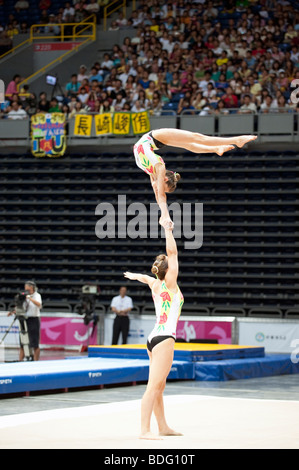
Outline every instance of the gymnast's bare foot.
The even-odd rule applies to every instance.
[[[183,436],[183,434],[179,432],[175,431],[172,429],[168,427],[164,429],[159,432],[159,435],[162,436]]]
[[[162,440],[162,438],[157,435],[156,435],[151,432],[147,432],[145,433],[140,435],[139,438],[139,439],[154,440]]]
[[[256,139],[257,139],[257,136],[251,135],[243,135],[236,138],[234,143],[240,148],[241,148],[247,143]]]
[[[224,152],[226,152],[234,149],[235,147],[232,145],[222,145],[216,148],[216,153],[220,156],[222,156]]]

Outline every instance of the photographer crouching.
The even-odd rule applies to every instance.
[[[22,331],[24,327],[28,331],[29,341],[29,348],[33,350],[33,360],[38,362],[40,355],[40,350],[39,346],[40,338],[40,311],[42,304],[42,300],[41,296],[37,291],[37,287],[34,281],[27,281],[24,286],[25,293],[23,293],[24,297],[21,308],[24,312],[22,318],[23,325],[20,324],[20,328]],[[20,346],[19,361],[23,361],[25,357],[21,334],[20,335]],[[14,314],[21,315],[18,311],[18,306],[16,306],[15,310],[9,312],[8,316]]]

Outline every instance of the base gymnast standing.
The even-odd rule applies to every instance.
[[[152,267],[151,272],[156,275],[156,279],[148,275],[125,272],[124,275],[127,279],[136,280],[147,285],[151,288],[156,314],[156,322],[154,328],[150,334],[147,341],[147,349],[150,361],[149,377],[147,387],[141,403],[141,439],[160,439],[160,437],[152,433],[150,428],[150,424],[152,413],[154,412],[158,425],[160,436],[182,435],[169,427],[166,421],[164,410],[163,397],[163,393],[166,384],[166,380],[172,366],[177,325],[184,300],[183,296],[177,284],[178,270],[178,255],[176,243],[171,229],[165,229],[166,245],[166,250],[167,254],[158,255]]]
[[[227,138],[208,136],[198,133],[177,129],[165,128],[163,129],[157,129],[143,135],[133,147],[134,154],[137,166],[147,173],[150,177],[156,200],[161,210],[161,216],[160,223],[165,228],[173,228],[173,223],[170,218],[167,206],[166,193],[171,193],[176,189],[177,183],[181,178],[179,174],[166,169],[165,164],[161,156],[157,155],[154,151],[160,149],[165,146],[169,146],[181,148],[196,153],[215,153],[221,156],[225,152],[234,149],[236,146],[241,148],[247,143],[258,138],[252,135],[243,135]]]

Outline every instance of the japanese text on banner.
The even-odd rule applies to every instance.
[[[85,137],[91,137],[92,121],[93,120],[92,115],[79,114],[75,116],[74,136]]]
[[[146,112],[132,113],[131,115],[133,131],[134,134],[144,134],[150,131],[150,123],[148,115],[149,114],[145,111]]]
[[[97,136],[100,135],[104,135],[113,133],[112,132],[112,114],[110,113],[105,113],[101,114],[95,115],[95,131]]]

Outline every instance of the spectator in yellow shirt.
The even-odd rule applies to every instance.
[[[227,51],[223,50],[225,51],[222,51],[220,58],[219,57],[216,61],[216,63],[218,66],[222,66],[222,65],[227,63],[228,62]]]
[[[19,33],[18,29],[13,25],[11,24],[9,25],[8,26],[6,32],[7,37],[12,38],[16,35],[20,34]]]
[[[255,82],[253,75],[250,75],[248,78],[248,82],[250,86],[250,93],[255,96],[260,95],[262,90],[262,87],[260,83],[259,82]]]

